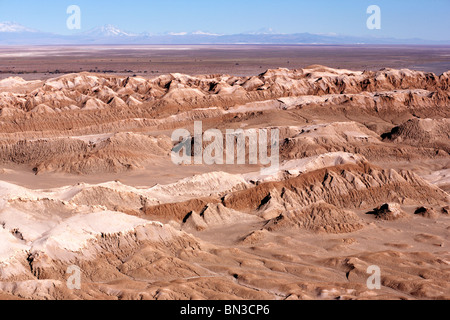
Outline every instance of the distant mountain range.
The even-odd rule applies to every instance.
[[[426,44],[431,45],[446,44],[450,44],[450,41],[434,41],[415,38],[413,39],[404,39],[369,37],[363,37],[347,36],[331,34],[316,34],[306,33],[284,34],[276,33],[271,30],[266,31],[227,35],[217,34],[199,31],[190,33],[185,32],[161,34],[156,35],[147,33],[136,34],[123,31],[112,25],[107,25],[92,29],[88,31],[70,35],[62,35],[51,33],[47,33],[32,29],[26,27],[17,23],[9,22],[4,22],[0,24],[0,45],[90,45],[95,44],[99,45],[142,44],[277,44],[281,45],[298,44],[412,44]]]

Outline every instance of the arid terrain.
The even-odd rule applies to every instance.
[[[284,68],[294,69],[315,64],[324,65],[329,67],[363,71],[368,70],[376,71],[383,68],[408,69],[434,73],[440,75],[450,69],[450,46],[378,45],[143,45],[85,46],[0,46],[0,78],[18,76],[28,80],[42,80],[68,73],[90,72],[128,76],[136,75],[151,78],[170,73],[180,73],[192,75],[219,74],[228,74],[238,76],[254,76],[269,69]]]
[[[124,54],[121,49],[76,54],[75,48],[58,49],[55,57],[48,47],[33,50],[1,49],[0,76],[0,299],[375,299],[450,299],[450,79],[449,48],[322,48],[313,46],[302,48],[269,48],[255,57],[233,46],[224,48],[178,50],[179,54],[149,56],[141,49]],[[177,143],[170,138],[175,129],[193,130],[195,121],[201,121],[204,129],[279,129],[280,169],[269,175],[260,174],[261,164],[174,165],[170,155]],[[381,289],[368,288],[368,266],[380,267]],[[67,288],[70,265],[81,269],[81,289]],[[218,50],[227,50],[228,61],[213,56]]]

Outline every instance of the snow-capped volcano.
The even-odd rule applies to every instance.
[[[126,37],[135,36],[137,35],[127,32],[123,31],[112,25],[103,25],[105,26],[98,27],[90,30],[84,33],[84,35],[94,36],[99,37]]]
[[[14,33],[31,32],[37,32],[36,30],[28,28],[22,25],[15,22],[0,22],[0,32]]]
[[[355,44],[441,44],[450,44],[450,41],[437,41],[417,39],[406,39],[384,38],[370,36],[360,37],[331,34],[318,34],[304,33],[282,34],[270,29],[261,29],[255,32],[246,32],[238,34],[220,34],[202,31],[188,32],[169,32],[158,34],[146,32],[136,34],[124,31],[110,24],[94,28],[87,31],[81,31],[68,35],[40,31],[29,28],[15,22],[0,22],[0,45],[50,45],[101,44],[237,44]]]

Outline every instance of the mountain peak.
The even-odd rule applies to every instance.
[[[36,30],[28,28],[18,23],[9,21],[4,21],[6,22],[0,22],[0,32],[16,33],[27,32],[37,32]]]
[[[216,33],[206,32],[199,30],[191,33],[193,34],[191,35],[196,35],[211,36],[220,36],[221,34]]]

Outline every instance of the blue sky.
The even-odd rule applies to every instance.
[[[66,10],[69,5],[76,4],[82,9],[82,31],[106,24],[112,24],[123,30],[137,33],[144,32],[156,33],[201,31],[225,34],[251,32],[270,28],[279,33],[335,33],[343,35],[362,36],[370,35],[384,37],[407,38],[420,38],[430,40],[450,40],[450,0],[430,0],[426,1],[408,0],[318,0],[312,1],[290,0],[230,0],[222,1],[200,0],[173,0],[169,1],[159,0],[108,0],[69,0],[0,0],[0,21],[14,21],[34,29],[62,34],[74,33],[66,28],[67,15]],[[369,16],[366,12],[367,7],[374,4],[381,8],[382,18],[381,30],[370,30],[366,28],[366,21]]]

